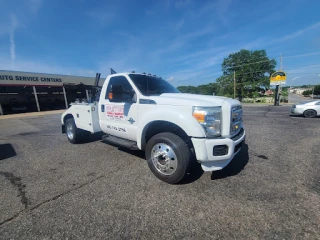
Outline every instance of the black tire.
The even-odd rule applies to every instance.
[[[175,184],[180,182],[185,177],[192,162],[192,155],[188,146],[180,137],[172,133],[167,132],[157,134],[150,139],[146,145],[145,154],[148,165],[153,174],[159,179],[170,184]],[[173,171],[170,164],[174,161],[175,167],[174,173],[170,174],[163,173],[154,165],[160,166],[154,163],[155,158],[157,162],[163,161],[165,160],[159,160],[160,157],[156,158],[154,157],[156,146],[160,145],[165,146],[169,146],[170,150],[166,149],[163,149],[164,154],[166,152],[170,153],[172,151],[175,155],[177,159],[171,158],[167,158],[170,163],[169,165],[170,167],[169,171]],[[161,165],[162,166],[166,165]]]
[[[305,116],[303,117],[309,118],[313,118],[317,116],[317,112],[314,110],[311,109],[304,111],[303,115]]]
[[[76,126],[73,118],[70,118],[65,121],[65,127],[67,138],[68,139],[70,143],[74,144],[79,143],[83,140],[83,133],[80,128],[79,130]],[[70,132],[71,130],[72,135],[68,134],[68,127],[72,127],[71,128]]]

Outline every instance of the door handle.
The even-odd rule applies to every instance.
[[[105,107],[102,103],[101,108],[101,112],[105,112]]]

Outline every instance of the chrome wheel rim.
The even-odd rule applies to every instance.
[[[73,132],[73,128],[71,123],[68,123],[67,126],[67,135],[69,139],[73,139],[74,135]]]
[[[178,164],[178,160],[175,153],[172,148],[168,145],[163,143],[159,143],[155,145],[154,145],[151,151],[151,158],[154,165],[157,170],[158,171],[162,174],[167,175],[171,175],[176,171]]]

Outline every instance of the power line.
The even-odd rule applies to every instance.
[[[302,52],[307,51],[311,51],[315,50],[320,51],[320,48],[315,48],[311,49],[302,49],[294,51],[280,52],[279,52],[276,54],[280,54],[283,53],[281,54],[287,53]]]
[[[300,73],[292,72],[288,72],[286,73],[295,74],[315,74],[320,75],[320,71],[318,72],[306,72]]]
[[[307,64],[309,65],[303,65],[289,66],[291,65],[283,67],[287,69],[287,71],[289,71],[293,68],[305,67],[312,68],[319,68],[320,70],[320,65],[311,65]]]
[[[271,60],[258,61],[254,62],[250,62],[245,64],[233,66],[228,68],[228,69],[240,67],[245,66],[251,65],[264,62],[270,62],[274,60],[275,59],[271,59]],[[310,53],[310,55],[304,54],[305,55],[298,54],[300,55],[283,56],[280,57],[283,58],[287,58],[302,57],[306,56],[319,55],[320,53],[320,52],[316,52],[318,53]],[[281,61],[280,59],[280,65],[281,63],[282,59]],[[260,57],[263,58],[267,58],[265,57]],[[280,67],[281,69],[281,66]]]
[[[296,55],[283,57],[286,58],[301,57],[305,57],[309,56],[318,55],[320,54],[320,52],[315,52],[317,53],[311,53]]]
[[[254,62],[246,64],[234,66],[233,66],[228,69],[233,68],[244,66],[251,65],[264,62],[269,62],[273,60],[264,60],[266,61],[262,61]]]
[[[255,71],[243,73],[237,74],[234,75],[236,76],[241,76],[250,74],[259,73],[267,73],[267,71],[263,70],[261,71]],[[308,72],[300,73],[295,73],[294,70],[288,70],[290,71],[285,71],[286,73],[297,74],[320,74],[320,69],[318,73],[316,72],[310,72],[312,73]],[[320,68],[320,66],[316,66],[312,65],[311,66],[315,68]],[[300,66],[296,66],[294,67],[308,66],[310,65],[299,65]],[[231,74],[230,75],[231,77]]]

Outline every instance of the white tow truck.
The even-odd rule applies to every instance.
[[[242,122],[242,108],[240,102],[231,98],[180,93],[177,89],[166,81],[154,75],[146,74],[133,73],[117,73],[109,75],[102,86],[99,99],[81,103],[74,103],[61,115],[62,132],[66,134],[69,141],[74,144],[82,141],[91,133],[104,132],[102,140],[116,145],[134,150],[143,150],[149,167],[155,176],[163,181],[173,184],[181,181],[189,171],[194,162],[199,162],[204,171],[214,171],[223,169],[234,157],[240,151],[245,139],[245,132]]]

